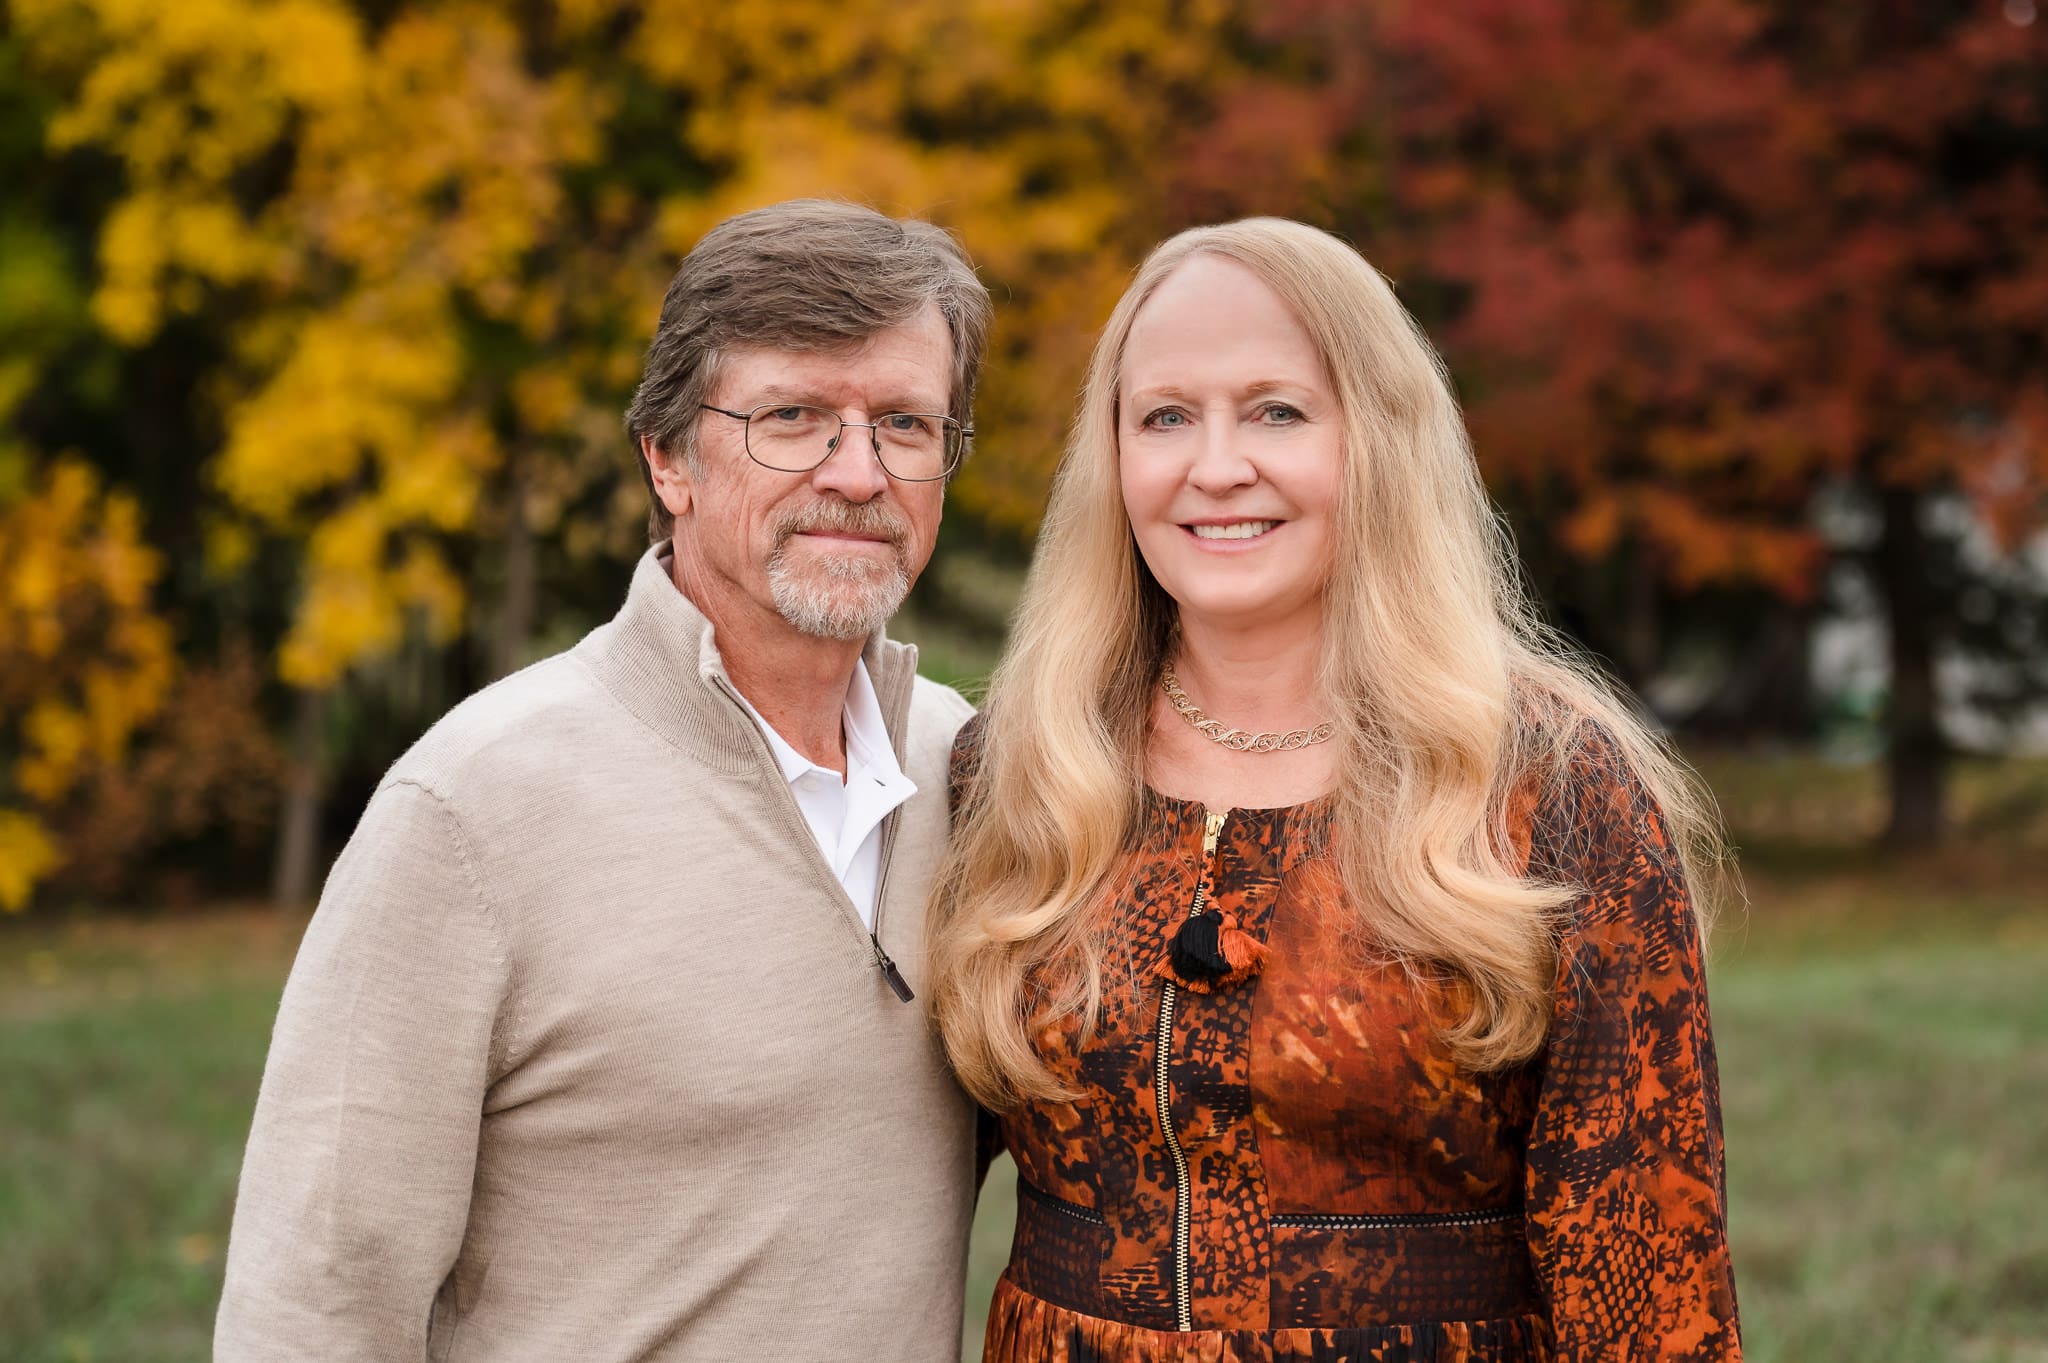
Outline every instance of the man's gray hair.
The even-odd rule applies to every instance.
[[[722,353],[733,345],[817,352],[853,345],[937,306],[951,336],[953,365],[948,414],[971,427],[973,398],[986,348],[991,309],[988,293],[960,245],[943,229],[915,219],[893,219],[866,207],[808,198],[784,202],[727,218],[704,236],[684,259],[667,292],[639,385],[624,420],[637,449],[643,437],[663,458],[683,457],[696,469],[695,432]],[[651,471],[640,461],[652,501],[649,537],[657,542],[672,535],[674,521],[653,491]]]

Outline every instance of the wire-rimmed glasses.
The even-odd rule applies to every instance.
[[[973,431],[949,416],[929,413],[884,413],[867,423],[845,421],[835,410],[816,406],[770,402],[742,412],[700,403],[701,408],[744,422],[745,452],[757,463],[780,472],[809,472],[835,453],[847,427],[870,429],[875,455],[885,471],[898,481],[919,482],[944,479],[957,468]]]

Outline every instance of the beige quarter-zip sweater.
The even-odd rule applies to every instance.
[[[899,1000],[880,965],[883,951],[922,990],[921,903],[945,837],[947,756],[970,707],[953,692],[915,677],[914,650],[876,637],[864,654],[900,764],[920,789],[886,829],[877,934],[872,942],[725,674],[706,621],[668,579],[666,553],[649,551],[617,617],[570,650],[508,678],[456,707],[390,770],[333,870],[286,987],[242,1173],[215,1345],[220,1362],[343,1361],[956,1360],[974,1171],[972,1115],[916,1005]]]

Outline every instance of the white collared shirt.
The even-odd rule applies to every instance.
[[[842,710],[847,777],[812,762],[787,742],[742,695],[740,700],[761,730],[822,853],[857,909],[865,926],[873,931],[880,864],[880,831],[884,818],[918,791],[901,768],[890,741],[865,662],[857,658]]]

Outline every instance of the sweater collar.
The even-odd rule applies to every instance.
[[[611,622],[588,635],[575,651],[618,702],[656,734],[722,771],[742,772],[767,761],[761,736],[748,717],[720,656],[709,620],[674,583],[671,573],[672,546],[665,542],[652,547],[638,560],[623,607]],[[868,639],[862,653],[898,762],[907,761],[907,720],[916,667],[916,648],[890,640],[879,630]]]

